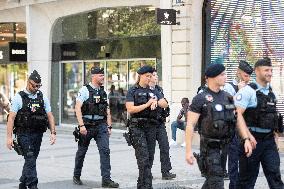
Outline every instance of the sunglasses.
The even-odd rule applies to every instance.
[[[43,85],[41,84],[33,84],[32,82],[28,82],[32,85],[33,88],[39,88]]]

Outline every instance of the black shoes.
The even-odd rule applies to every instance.
[[[19,189],[27,189],[26,185],[25,184],[21,182],[19,185]]]
[[[167,173],[162,173],[162,180],[170,180],[176,178],[176,174],[169,172],[165,172]]]
[[[82,180],[81,182],[80,176],[73,176],[73,183],[77,185],[83,185]]]
[[[118,188],[119,186],[119,184],[115,182],[110,179],[108,180],[102,180],[102,187],[105,188]]]

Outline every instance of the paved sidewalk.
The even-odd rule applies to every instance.
[[[100,188],[101,184],[99,154],[95,142],[91,142],[84,164],[82,175],[83,186],[77,186],[72,183],[72,176],[74,165],[74,160],[77,147],[72,134],[73,130],[70,126],[62,128],[58,127],[57,132],[57,144],[53,146],[49,146],[49,135],[45,133],[37,165],[39,180],[39,189],[83,189]],[[165,181],[161,180],[159,156],[159,150],[157,146],[156,150],[155,159],[152,172],[154,177],[153,183],[154,189],[163,188],[187,188],[196,189],[201,188],[204,180],[200,175],[197,165],[189,166],[185,161],[185,149],[179,146],[170,149],[171,158],[173,169],[172,171],[177,174],[177,179],[170,181]],[[129,188],[136,188],[136,182],[138,175],[138,171],[133,148],[128,146],[122,136],[122,130],[114,130],[110,140],[112,175],[112,179],[120,183],[120,188],[131,189]],[[18,180],[21,174],[22,167],[24,162],[22,157],[16,155],[15,151],[9,151],[6,147],[5,141],[6,137],[5,129],[5,125],[0,125],[0,157],[0,185],[0,189],[14,189],[18,187]],[[268,188],[265,178],[261,169],[255,188],[264,189]],[[284,178],[284,154],[281,152],[281,168],[282,178]],[[225,181],[225,188],[228,188],[228,181]],[[195,151],[198,151],[198,147],[195,145]]]

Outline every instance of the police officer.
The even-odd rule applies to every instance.
[[[170,160],[169,149],[169,145],[168,138],[165,125],[166,117],[168,117],[170,112],[168,106],[167,108],[163,108],[157,107],[158,113],[158,122],[156,130],[156,139],[158,142],[160,150],[160,157],[161,167],[162,179],[165,180],[170,180],[175,178],[176,174],[169,172],[172,168]],[[158,77],[157,72],[158,71],[154,70],[149,85],[151,90],[155,93],[159,93],[162,98],[164,98],[163,89],[158,84]]]
[[[200,155],[196,155],[199,168],[205,174],[206,180],[202,188],[205,189],[209,188],[212,189],[224,189],[223,169],[221,165],[221,153],[222,149],[230,140],[234,134],[236,121],[234,112],[235,108],[232,97],[225,91],[221,90],[221,86],[224,86],[226,80],[225,67],[221,64],[210,64],[207,68],[205,72],[208,87],[202,92],[196,95],[193,99],[189,109],[187,122],[186,135],[186,159],[188,163],[192,165],[195,159],[192,150],[192,142],[194,127],[198,121],[200,125]],[[249,141],[245,141],[244,145],[248,156],[250,154],[252,149]],[[246,128],[244,126],[239,128],[242,137],[248,137]]]
[[[110,172],[111,168],[110,163],[109,135],[111,134],[111,117],[107,101],[107,95],[103,88],[104,78],[104,69],[97,67],[91,67],[91,82],[80,89],[76,101],[75,110],[77,119],[79,124],[80,134],[81,134],[80,139],[78,143],[78,149],[76,155],[75,162],[75,166],[73,176],[73,180],[74,184],[81,185],[83,184],[80,178],[84,160],[87,151],[92,138],[96,141],[100,156],[101,171],[102,181],[102,187],[113,188],[118,188],[119,184],[111,180]]]
[[[19,189],[26,189],[27,187],[31,189],[37,189],[38,180],[37,176],[36,165],[36,160],[39,154],[41,144],[42,140],[43,134],[47,129],[48,126],[50,126],[51,135],[50,138],[50,143],[54,145],[56,138],[55,124],[49,101],[42,93],[39,89],[42,85],[41,84],[41,77],[35,69],[28,78],[26,89],[16,94],[12,101],[12,105],[7,124],[7,146],[10,150],[14,145],[12,137],[12,132],[14,127],[14,133],[17,137],[17,141],[22,148],[23,154],[25,161],[20,179]]]
[[[269,83],[271,82],[272,72],[272,66],[270,58],[265,58],[257,61],[254,67],[257,80],[239,90],[235,99],[235,104],[237,108],[238,122],[239,125],[243,125],[248,127],[251,133],[256,140],[257,144],[251,156],[248,158],[242,155],[239,161],[239,177],[238,188],[243,189],[253,189],[259,172],[260,162],[268,182],[269,187],[272,189],[283,189],[284,187],[281,177],[280,168],[280,160],[274,136],[278,126],[277,121],[276,98]]]
[[[238,178],[238,167],[239,157],[241,153],[241,148],[239,139],[238,135],[235,135],[232,141],[229,145],[228,148],[228,166],[230,183],[229,186],[230,189],[235,189],[236,187],[237,182]],[[236,71],[236,77],[232,82],[226,83],[223,89],[224,90],[230,94],[230,95],[235,96],[235,95],[241,87],[242,88],[248,84],[250,80],[250,77],[253,71],[253,69],[248,62],[241,60],[238,67]],[[224,153],[223,158],[223,168],[226,168],[227,154],[227,153]]]
[[[156,138],[156,125],[160,124],[157,120],[157,107],[166,108],[168,105],[165,99],[161,95],[160,93],[156,93],[149,88],[149,83],[151,79],[153,71],[153,68],[149,66],[143,66],[136,72],[139,74],[138,78],[138,82],[132,87],[128,91],[126,98],[126,108],[131,117],[130,119],[129,130],[137,161],[139,172],[139,176],[137,182],[137,189],[152,189],[152,184],[151,163],[153,162],[155,150]]]

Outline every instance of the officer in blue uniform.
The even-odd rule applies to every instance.
[[[238,178],[238,167],[239,157],[241,153],[241,147],[238,135],[236,134],[231,142],[228,147],[228,170],[230,182],[229,187],[231,189],[236,189],[236,186]],[[248,84],[250,80],[250,77],[253,71],[253,69],[248,62],[241,60],[237,69],[236,74],[236,78],[234,78],[232,82],[226,83],[223,89],[223,90],[227,92],[233,96],[235,96],[239,89],[242,88]],[[227,158],[224,154],[223,159],[224,159],[223,163],[223,167],[225,168],[226,166],[226,162]]]
[[[248,158],[243,155],[240,157],[239,164],[239,176],[238,189],[253,189],[258,175],[261,162],[261,164],[269,186],[272,189],[283,189],[284,187],[281,177],[280,168],[280,160],[279,155],[274,137],[278,127],[277,121],[276,98],[269,83],[271,82],[272,72],[272,66],[270,58],[265,58],[257,61],[254,66],[256,77],[256,81],[239,90],[236,95],[235,102],[237,109],[238,121],[238,125],[244,125],[248,127],[251,133],[256,140],[257,144],[254,149],[252,155]],[[246,138],[243,140],[248,140],[251,138]]]
[[[158,110],[157,112],[157,107],[166,108],[168,105],[166,101],[161,94],[151,90],[149,87],[149,83],[151,79],[153,71],[153,68],[149,66],[143,66],[136,72],[139,74],[137,83],[132,87],[128,91],[126,98],[126,108],[131,117],[130,119],[129,130],[130,136],[132,143],[133,148],[134,146],[139,172],[139,176],[137,182],[137,189],[152,189],[152,176],[151,169],[154,158],[156,139],[156,128],[158,124],[160,124],[157,120]]]
[[[55,124],[49,101],[42,93],[39,89],[41,86],[41,77],[35,69],[28,78],[26,89],[16,94],[12,100],[11,107],[9,114],[7,125],[7,146],[10,150],[14,145],[12,137],[12,131],[17,136],[16,141],[21,147],[25,161],[20,179],[19,189],[26,189],[27,187],[31,189],[37,189],[38,180],[37,176],[36,165],[36,160],[39,154],[41,144],[42,140],[43,134],[49,126],[51,132],[50,141],[51,145],[55,143],[56,137]]]
[[[186,135],[186,159],[188,163],[192,165],[196,158],[200,170],[205,176],[206,180],[202,188],[203,189],[223,189],[224,187],[223,169],[221,163],[221,156],[222,150],[230,141],[234,135],[236,122],[234,101],[233,103],[233,97],[220,88],[225,85],[226,79],[225,67],[221,64],[210,64],[205,71],[205,75],[207,78],[207,83],[208,87],[204,89],[204,91],[196,95],[193,99],[189,109],[187,122]],[[197,123],[199,121],[200,129],[200,154],[193,155],[192,148],[192,142],[194,127]],[[244,145],[248,156],[250,155],[252,149],[249,141],[246,141]],[[247,129],[242,125],[239,130],[242,137],[247,137]]]
[[[162,179],[165,180],[170,180],[175,178],[176,174],[170,172],[171,168],[172,169],[169,152],[169,145],[168,138],[165,125],[166,117],[168,117],[170,112],[170,111],[169,107],[165,108],[163,108],[157,107],[158,113],[158,115],[157,120],[159,124],[157,124],[156,133],[156,138],[158,142],[160,151],[160,157],[161,167]],[[155,71],[154,69],[150,83],[150,88],[153,92],[154,93],[159,93],[162,98],[164,98],[163,89],[158,84],[158,77],[156,69]]]
[[[75,166],[73,176],[73,180],[74,184],[81,185],[83,184],[80,178],[83,166],[84,159],[89,146],[91,140],[93,139],[96,141],[100,156],[101,171],[102,181],[102,187],[111,188],[118,188],[119,184],[111,180],[110,172],[111,168],[110,163],[109,135],[111,134],[111,117],[107,101],[107,95],[103,88],[104,78],[104,70],[97,67],[91,67],[91,82],[80,89],[76,101],[75,110],[77,119],[79,124],[80,134],[80,138],[78,142],[78,149],[76,155],[75,162]]]

